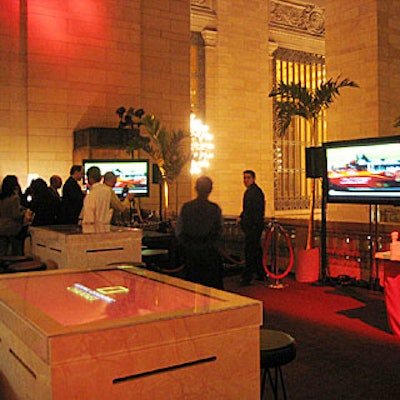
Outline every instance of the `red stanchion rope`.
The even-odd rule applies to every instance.
[[[277,274],[270,270],[267,265],[267,260],[268,252],[272,237],[276,228],[277,227],[272,227],[268,232],[266,237],[264,241],[263,262],[263,267],[265,271],[271,278],[276,279],[281,279],[287,276],[291,270],[294,264],[294,254],[293,247],[291,243],[290,238],[286,231],[282,228],[280,228],[282,236],[283,236],[287,246],[289,250],[289,261],[288,265],[285,270],[281,274]]]

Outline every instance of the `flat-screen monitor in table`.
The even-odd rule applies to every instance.
[[[163,314],[181,311],[196,312],[207,309],[212,305],[221,302],[222,300],[158,281],[146,278],[122,269],[90,271],[50,275],[35,275],[28,277],[15,278],[2,281],[6,286],[19,296],[39,310],[62,325],[69,326],[128,317],[137,317],[152,314]]]
[[[379,137],[355,140],[341,141],[324,143],[326,158],[327,202],[338,203],[394,204],[400,204],[400,136],[391,136],[389,137]]]
[[[85,175],[85,182],[87,185],[87,170],[91,167],[95,166],[98,167],[103,175],[107,172],[113,172],[117,177],[117,181],[115,186],[113,189],[118,196],[125,192],[133,193],[137,197],[148,197],[150,193],[150,184],[149,159],[120,160],[113,160],[89,159],[87,160],[83,160],[84,171]]]

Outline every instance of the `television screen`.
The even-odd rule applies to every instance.
[[[400,136],[390,136],[355,140],[331,142],[324,143],[326,159],[326,168],[327,202],[346,203],[385,204],[400,204]]]
[[[118,196],[125,192],[133,193],[137,197],[149,197],[150,187],[149,162],[147,159],[124,160],[99,160],[91,159],[89,160],[83,160],[83,163],[85,175],[85,183],[87,186],[87,170],[91,167],[96,166],[100,169],[102,176],[107,172],[113,172],[117,177],[117,181],[115,186],[113,189]]]

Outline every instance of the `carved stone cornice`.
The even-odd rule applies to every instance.
[[[313,36],[324,37],[325,31],[325,10],[313,4],[299,1],[287,0],[271,0],[270,5],[270,26],[288,31],[300,32]]]
[[[217,31],[216,31],[212,29],[204,29],[201,33],[201,35],[204,41],[205,46],[209,46],[214,47],[216,46],[217,38]]]
[[[273,56],[275,52],[279,47],[279,45],[277,43],[270,40],[268,44],[268,53],[269,57],[273,57]]]
[[[191,5],[196,6],[203,7],[207,7],[211,9],[212,7],[213,0],[191,0]]]
[[[217,18],[216,14],[214,10],[213,0],[191,0],[191,4],[190,8],[191,14],[191,30],[195,32],[200,32],[206,29],[216,30],[217,24]]]

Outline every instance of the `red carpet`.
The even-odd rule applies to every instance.
[[[299,283],[290,278],[285,278],[283,282],[288,285],[283,289],[272,289],[261,282],[256,282],[250,286],[242,288],[238,286],[239,277],[234,276],[225,278],[225,288],[230,291],[261,300],[264,308],[264,327],[285,331],[293,336],[297,343],[297,358],[291,363],[283,367],[289,400],[322,399],[360,399],[365,400],[400,399],[400,338],[391,334],[388,326],[383,293],[352,286],[313,286],[309,284]]]

